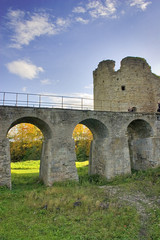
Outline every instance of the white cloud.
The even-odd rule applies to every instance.
[[[9,22],[8,25],[10,27],[13,32],[13,36],[11,38],[12,44],[11,42],[10,47],[17,48],[21,48],[25,45],[29,45],[30,42],[36,38],[41,36],[42,35],[54,35],[58,34],[64,30],[70,25],[70,21],[69,18],[66,19],[59,17],[56,19],[54,19],[54,24],[53,22],[53,18],[52,16],[48,14],[43,12],[39,13],[33,13],[32,15],[28,12],[24,12],[20,10],[9,10],[8,15]]]
[[[84,93],[73,93],[68,96],[72,98],[66,98],[66,102],[65,100],[64,98],[64,103],[66,104],[66,108],[71,107],[69,108],[85,109],[93,109],[93,96],[92,94]]]
[[[141,0],[131,0],[130,6],[133,7],[131,6],[135,6],[139,8],[144,11],[145,9],[146,11],[147,6],[152,3],[151,1]]]
[[[77,13],[85,13],[86,11],[87,10],[83,7],[80,6],[76,7],[75,7],[72,12]]]
[[[92,0],[94,1],[90,1],[87,5],[88,10],[89,9],[92,9],[100,6],[101,5],[103,4],[98,0]]]
[[[89,14],[94,18],[105,17],[112,17],[114,13],[115,15],[116,9],[116,1],[114,0],[106,0],[104,4],[102,2],[98,0],[93,0],[95,1],[90,1],[87,5],[87,9],[89,10]]]
[[[80,93],[66,94],[62,94],[58,95],[53,93],[54,94],[48,93],[42,93],[41,99],[42,103],[43,107],[44,106],[43,102],[44,102],[49,105],[48,106],[57,108],[61,108],[76,109],[93,109],[93,96],[92,94],[84,93]]]
[[[92,94],[84,93],[75,93],[71,94],[68,96],[73,97],[80,98],[78,97],[83,98],[93,99],[93,95]]]
[[[42,85],[50,85],[51,83],[52,82],[48,79],[45,79],[40,81]]]
[[[9,72],[10,72],[19,76],[22,78],[30,79],[31,80],[37,77],[39,73],[44,71],[42,67],[38,67],[35,65],[34,65],[28,61],[22,60],[18,60],[16,61],[11,62],[7,64],[6,65],[7,69],[8,67]]]
[[[12,31],[11,42],[11,47],[17,48],[21,48],[26,45],[29,45],[30,42],[43,35],[54,35],[59,34],[73,24],[77,22],[84,24],[88,24],[92,18],[94,20],[100,18],[116,18],[120,15],[124,15],[124,11],[122,8],[120,13],[118,12],[119,8],[117,7],[122,4],[117,0],[89,0],[81,2],[81,6],[75,6],[72,11],[72,13],[68,15],[65,19],[60,16],[56,18],[50,14],[47,14],[45,11],[37,13],[32,13],[26,12],[19,10],[9,10],[8,15],[9,25]],[[144,11],[148,6],[151,2],[151,0],[125,0],[129,3],[130,7],[137,7]]]
[[[57,18],[56,23],[57,25],[61,27],[65,27],[69,25],[69,20],[65,20],[64,18]]]
[[[24,92],[26,92],[27,88],[28,87],[23,87],[22,90]]]
[[[13,23],[14,25],[14,23],[18,18],[19,20],[23,18],[25,14],[23,11],[19,10],[9,10],[8,15],[8,17],[12,20],[11,23],[12,24]]]
[[[89,20],[85,19],[82,18],[82,17],[78,17],[77,16],[76,21],[83,24],[88,24]]]
[[[24,12],[20,10],[16,10],[14,11],[10,10],[8,14],[9,20],[9,25],[13,31],[14,33],[13,37],[11,39],[12,42],[11,47],[17,48],[21,48],[23,45],[27,45],[33,40],[37,37],[41,36],[42,35],[53,35],[57,33],[57,31],[55,25],[49,21],[49,17],[47,14],[41,13],[38,14],[36,13],[31,16],[28,17],[27,13],[24,13]]]

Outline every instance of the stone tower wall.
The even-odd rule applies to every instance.
[[[93,72],[94,84],[94,109],[97,110],[109,111],[124,112],[128,111],[129,108],[135,107],[137,112],[157,112],[157,102],[160,101],[160,78],[151,72],[151,68],[148,64],[145,59],[134,57],[125,57],[121,62],[121,68],[117,71],[114,70],[115,64],[114,60],[108,60],[100,62],[97,69]]]

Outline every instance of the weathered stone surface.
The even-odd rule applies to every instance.
[[[109,179],[117,175],[125,174],[131,172],[131,166],[136,169],[145,169],[152,166],[156,167],[160,165],[160,121],[159,114],[151,113],[108,112],[104,111],[89,111],[41,108],[18,107],[0,106],[0,122],[2,127],[0,129],[0,185],[6,185],[11,188],[10,159],[9,142],[6,137],[9,129],[18,123],[24,122],[33,124],[40,128],[40,129],[44,135],[44,141],[42,151],[40,169],[40,178],[46,185],[51,186],[55,181],[74,180],[78,180],[77,170],[75,164],[76,158],[74,142],[72,136],[75,126],[79,123],[85,124],[92,131],[94,138],[90,152],[90,160],[89,173],[102,175]]]
[[[100,62],[97,69],[93,72],[94,82],[94,110],[110,111],[123,112],[127,112],[129,108],[133,108],[134,107],[137,112],[156,112],[158,107],[156,102],[160,101],[160,77],[155,75],[151,72],[151,68],[148,64],[145,59],[134,57],[125,57],[121,62],[121,68],[117,71],[114,70],[115,64],[114,60],[108,60]]]
[[[7,187],[11,188],[11,177],[10,160],[10,155],[9,140],[7,139],[0,139],[0,186],[6,185]]]

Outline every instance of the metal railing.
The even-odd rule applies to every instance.
[[[21,93],[9,92],[0,92],[0,105],[5,106],[23,106],[28,107],[47,108],[61,108],[70,109],[89,110],[93,110],[93,99],[80,97],[73,97],[65,96],[38,94]]]

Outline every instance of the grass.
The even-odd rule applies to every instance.
[[[130,176],[126,176],[118,177],[113,180],[109,181],[99,176],[88,176],[88,162],[76,163],[80,180],[79,183],[75,182],[71,182],[55,183],[53,187],[45,187],[38,179],[38,175],[39,161],[25,161],[27,162],[11,163],[12,171],[12,181],[13,187],[11,191],[5,187],[0,187],[0,240],[42,240],[46,240],[50,239],[55,240],[122,240],[160,240],[160,212],[159,207],[145,206],[149,224],[147,226],[144,238],[140,235],[141,227],[141,215],[133,205],[121,200],[118,195],[113,195],[104,188],[118,188],[126,194],[133,194],[139,192],[145,194],[146,197],[154,199],[155,198],[160,200],[160,168],[149,170],[145,172],[135,172]]]

